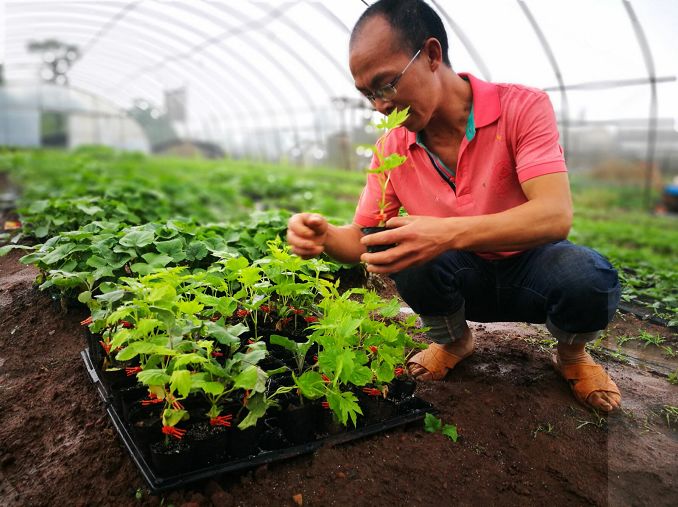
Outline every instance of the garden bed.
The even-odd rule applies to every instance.
[[[441,383],[419,386],[416,394],[436,407],[443,422],[456,423],[460,437],[456,444],[439,434],[426,433],[419,424],[340,446],[327,445],[308,455],[209,480],[160,496],[150,495],[145,483],[117,436],[81,362],[80,352],[86,345],[86,332],[78,323],[88,315],[76,307],[66,313],[32,285],[38,271],[17,263],[18,252],[0,258],[0,503],[10,505],[161,505],[295,505],[294,495],[301,495],[304,505],[472,504],[515,505],[519,504],[674,505],[678,449],[675,429],[678,424],[662,408],[678,405],[677,388],[663,376],[621,363],[604,354],[602,358],[623,393],[625,411],[602,419],[574,402],[566,384],[550,366],[543,333],[534,325],[475,326],[477,351]],[[669,344],[676,336],[668,330],[627,316],[611,325],[611,335],[645,332],[663,336]]]

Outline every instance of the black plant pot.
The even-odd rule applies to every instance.
[[[295,445],[312,441],[316,439],[315,431],[318,425],[319,414],[318,411],[318,405],[308,402],[303,405],[289,405],[286,410],[280,413],[278,418],[280,426],[286,438]]]
[[[151,463],[158,474],[163,475],[174,475],[183,472],[189,471],[193,466],[195,451],[186,443],[169,436],[169,440],[164,438],[161,441],[151,444],[150,451]]]
[[[142,449],[147,449],[153,444],[163,439],[161,415],[163,407],[158,405],[144,406],[139,403],[135,403],[130,407],[128,416],[129,422],[129,426],[132,436]]]
[[[385,251],[396,246],[396,244],[386,244],[384,245],[377,245],[367,246],[367,253],[375,253]],[[379,227],[365,227],[361,228],[361,232],[365,235],[368,235],[388,230],[388,227],[377,226]]]
[[[233,458],[242,458],[255,455],[259,453],[258,442],[261,435],[264,429],[263,421],[259,421],[256,425],[243,430],[238,429],[237,426],[240,421],[235,421],[231,429],[227,449],[227,454]]]
[[[129,415],[131,407],[138,403],[142,399],[148,395],[148,388],[142,384],[138,383],[133,386],[114,391],[113,400],[113,405],[122,415],[123,420],[129,421]]]
[[[393,402],[383,398],[382,396],[370,396],[362,392],[356,393],[358,400],[358,402],[363,412],[363,416],[364,425],[368,426],[374,424],[382,422],[393,417],[396,411],[396,407]]]
[[[259,438],[258,446],[263,451],[274,451],[288,447],[292,444],[285,436],[277,418],[269,418],[264,421],[264,428]]]
[[[409,397],[413,395],[416,387],[416,381],[405,378],[402,379],[396,378],[389,384],[388,398],[393,400],[397,402]]]
[[[193,452],[193,464],[195,468],[200,468],[214,464],[223,461],[227,449],[233,432],[230,428],[222,426],[212,426],[207,419],[190,424],[185,437],[186,443],[190,445]]]

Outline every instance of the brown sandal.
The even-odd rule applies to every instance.
[[[606,392],[616,394],[622,396],[617,386],[600,364],[583,364],[561,365],[558,361],[556,356],[553,356],[552,361],[555,367],[568,382],[575,397],[579,402],[589,408],[593,408],[587,401],[590,395],[594,392]]]
[[[407,361],[408,370],[411,364],[415,364],[424,367],[431,375],[431,380],[437,381],[442,379],[446,376],[450,369],[454,368],[461,360],[468,356],[461,357],[446,351],[441,345],[433,343],[428,348],[423,350],[415,355]]]

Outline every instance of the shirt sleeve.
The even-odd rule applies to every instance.
[[[554,110],[547,94],[543,92],[538,94],[536,100],[525,106],[519,116],[518,127],[518,133],[515,143],[515,155],[516,169],[520,183],[541,175],[563,172],[567,172],[563,151],[559,143],[559,135]]]
[[[379,208],[379,202],[381,198],[381,186],[379,182],[379,175],[370,173],[367,177],[367,181],[359,199],[354,217],[354,223],[364,227],[371,227],[376,226],[380,223]],[[401,205],[391,181],[389,181],[386,188],[386,197],[385,220],[397,216]],[[375,168],[378,164],[376,156],[373,156],[370,166],[370,168]]]

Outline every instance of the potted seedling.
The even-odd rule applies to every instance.
[[[361,229],[363,234],[373,234],[386,230],[386,223],[387,219],[386,210],[390,203],[387,200],[386,194],[392,171],[405,163],[407,157],[396,153],[385,154],[383,146],[384,142],[387,133],[391,130],[400,126],[408,117],[409,107],[402,110],[396,109],[374,126],[378,129],[384,130],[385,134],[377,140],[376,144],[371,146],[367,146],[377,157],[378,164],[375,168],[365,169],[367,173],[376,175],[380,188],[380,196],[377,202],[378,212],[376,218],[380,219],[377,226],[369,227],[365,227]],[[378,245],[368,246],[367,250],[371,253],[383,251],[396,245]]]

